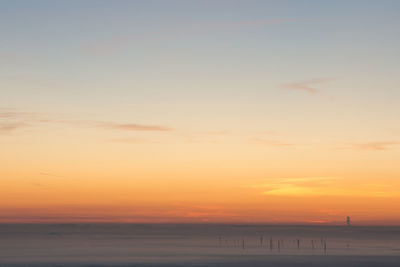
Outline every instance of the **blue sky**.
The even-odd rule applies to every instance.
[[[116,1],[2,1],[0,12],[1,41],[0,45],[1,91],[0,106],[32,111],[56,113],[74,113],[79,116],[93,116],[113,120],[135,120],[171,124],[175,127],[201,128],[211,130],[217,127],[243,129],[239,122],[255,121],[251,126],[255,131],[265,127],[292,128],[280,122],[294,119],[293,123],[304,118],[314,119],[318,122],[348,120],[352,121],[373,119],[379,125],[383,116],[387,118],[386,128],[390,128],[398,113],[397,102],[398,96],[399,22],[398,1]],[[314,95],[298,88],[314,87],[318,93]]]

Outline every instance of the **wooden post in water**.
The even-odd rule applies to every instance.
[[[270,239],[270,248],[271,252],[273,248],[273,241],[271,237]]]

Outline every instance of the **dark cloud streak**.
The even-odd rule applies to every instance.
[[[281,87],[285,89],[301,91],[303,91],[313,94],[321,93],[319,92],[321,91],[313,86],[316,85],[323,83],[329,82],[335,79],[333,78],[318,78],[320,79],[316,79],[305,81],[300,82],[283,84]]]

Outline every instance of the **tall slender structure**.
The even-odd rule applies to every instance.
[[[351,223],[350,218],[348,215],[346,221],[347,226],[351,226]]]

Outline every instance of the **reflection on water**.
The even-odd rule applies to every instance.
[[[304,226],[229,225],[196,224],[192,225],[165,224],[20,224],[2,224],[0,228],[0,259],[4,262],[62,262],[66,261],[77,262],[104,262],[108,261],[119,262],[165,262],[184,259],[191,260],[199,260],[209,258],[226,258],[233,256],[242,255],[246,257],[255,257],[263,255],[353,255],[400,256],[400,227],[372,227]]]

